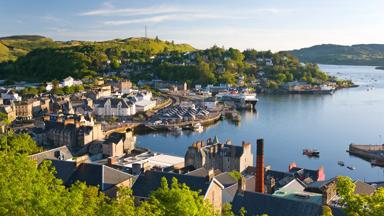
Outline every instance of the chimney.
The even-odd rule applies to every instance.
[[[296,163],[294,162],[293,162],[289,164],[288,171],[290,172],[292,169],[297,167]]]
[[[325,180],[325,176],[324,167],[322,166],[321,165],[317,171],[318,178],[317,181],[324,181]]]
[[[244,193],[242,192],[246,191],[246,181],[245,177],[241,175],[240,179],[238,181],[238,192],[240,193]]]
[[[209,181],[213,181],[212,180],[214,176],[214,169],[209,169],[208,172],[208,176],[207,176]]]
[[[256,171],[255,192],[265,193],[264,192],[264,140],[262,139],[258,139],[257,142],[257,146]]]
[[[75,163],[76,167],[78,167],[83,163],[84,163],[89,159],[88,155],[83,155],[85,156],[80,156],[75,159]]]

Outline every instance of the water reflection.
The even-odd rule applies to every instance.
[[[384,134],[383,124],[384,120],[384,71],[379,71],[371,67],[331,66],[322,65],[319,67],[333,75],[351,79],[362,86],[356,88],[339,90],[333,95],[260,95],[256,112],[241,112],[241,119],[240,124],[235,124],[231,121],[226,120],[220,121],[213,125],[205,128],[202,133],[187,133],[183,130],[182,135],[174,136],[167,134],[158,134],[138,135],[137,142],[139,146],[148,147],[155,151],[184,156],[187,147],[197,140],[204,140],[217,135],[223,143],[226,139],[231,139],[235,145],[240,145],[243,140],[251,143],[255,155],[255,143],[257,138],[263,137],[265,141],[265,156],[266,164],[270,164],[274,169],[286,170],[290,162],[295,162],[300,166],[317,169],[320,165],[324,165],[327,177],[338,175],[349,175],[355,178],[376,181],[384,180],[383,168],[371,167],[370,163],[361,159],[349,155],[346,151],[350,143],[376,144],[381,141],[379,135]],[[311,148],[318,149],[321,153],[319,158],[309,158],[301,154],[304,148]],[[346,165],[354,166],[357,170],[351,170],[337,165],[338,161],[344,161]],[[374,89],[369,91],[366,90],[366,85],[374,85]]]

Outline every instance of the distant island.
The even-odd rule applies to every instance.
[[[375,69],[380,70],[384,70],[384,66],[379,66],[375,67]]]
[[[286,51],[298,58],[303,62],[311,62],[321,64],[348,65],[356,65],[379,66],[384,66],[384,44],[360,44],[349,46],[338,45],[330,44],[321,44],[323,45],[318,45],[307,48],[305,48],[294,50]]]

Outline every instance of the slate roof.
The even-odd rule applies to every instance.
[[[332,178],[328,180],[314,182],[309,184],[306,188],[305,191],[313,192],[318,193],[322,193],[324,187],[330,183],[336,180],[334,179],[336,178]]]
[[[156,171],[148,171],[139,176],[135,182],[132,187],[133,195],[139,197],[148,198],[151,192],[161,187],[161,180],[164,176],[167,180],[170,187],[170,185],[174,176],[177,179],[179,183],[183,183],[187,185],[191,190],[196,191],[200,191],[199,195],[205,195],[209,187],[210,183],[206,177],[192,176],[173,173],[169,173]]]
[[[32,155],[28,156],[30,157],[30,159],[36,160],[39,165],[43,160],[48,159],[60,159],[60,155],[63,161],[64,160],[68,160],[73,158],[73,156],[71,152],[68,148],[67,146],[63,146],[56,148],[42,152]]]
[[[296,177],[302,180],[308,178],[308,177],[315,181],[317,180],[319,176],[318,175],[318,171],[316,170],[304,169],[306,168],[293,167],[292,169],[291,167],[290,173],[293,173],[295,176]]]
[[[82,163],[77,167],[75,161],[68,161],[52,160],[52,165],[56,170],[55,176],[63,180],[64,185],[69,186],[78,181],[85,182],[87,185],[98,186],[101,191],[107,190],[111,188],[115,185],[134,177],[129,174],[107,166],[99,164],[86,163]]]
[[[374,193],[375,191],[375,187],[371,185],[361,181],[357,180],[356,182],[355,180],[356,189],[355,187],[355,192],[354,192],[355,194],[366,195],[370,195]]]
[[[244,207],[246,211],[246,215],[250,215],[249,216],[266,214],[269,216],[297,216],[301,215],[310,216],[317,216],[322,214],[322,206],[312,203],[300,201],[290,200],[266,194],[246,191],[242,193],[237,193],[234,199],[232,204],[232,208],[235,214],[238,214],[241,208]],[[345,215],[341,209],[334,208],[332,213],[336,216]]]
[[[208,170],[206,168],[202,167],[197,169],[196,169],[185,174],[188,175],[194,176],[207,177],[208,175]],[[214,175],[216,176],[220,174],[222,172],[218,169],[217,169],[215,170],[214,171]]]
[[[113,143],[117,144],[118,143],[123,139],[124,139],[124,135],[125,136],[123,133],[113,132],[104,142],[105,144],[109,144]]]
[[[113,108],[117,108],[117,106],[120,102],[121,104],[121,108],[128,108],[130,107],[135,103],[130,100],[131,99],[125,98],[102,98],[104,99],[100,99],[95,102],[98,106],[104,107],[106,102],[109,101],[110,101],[112,109]]]
[[[224,187],[225,188],[226,188],[235,184],[237,184],[237,180],[231,176],[226,172],[224,173],[222,173],[216,176],[215,175],[215,179],[219,181]]]

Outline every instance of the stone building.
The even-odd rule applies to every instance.
[[[118,86],[119,90],[122,94],[127,94],[131,93],[132,86],[132,82],[129,80],[122,80],[118,82]]]
[[[242,146],[238,146],[232,145],[230,141],[228,141],[224,144],[219,142],[218,138],[215,136],[214,140],[208,139],[206,144],[202,141],[198,141],[189,147],[185,155],[185,167],[189,166],[196,169],[202,167],[209,169],[219,169],[224,172],[235,170],[242,172],[244,170],[249,166],[253,166],[253,156],[251,148],[251,144],[243,142]]]
[[[7,116],[7,119],[12,122],[13,121],[16,119],[16,112],[15,107],[12,103],[12,105],[1,105],[0,108],[0,113],[2,113]]]
[[[74,116],[69,118],[59,117],[44,122],[46,131],[45,136],[45,145],[60,146],[66,145],[72,148],[80,148],[89,143],[95,140],[102,139],[104,138],[104,134],[102,131],[100,124],[86,124],[83,122],[81,122],[81,116]]]
[[[135,142],[136,140],[132,132],[122,133],[114,132],[102,143],[102,147],[103,155],[110,157],[117,157],[121,156],[125,153],[130,153],[135,147]]]
[[[25,101],[15,102],[16,117],[19,119],[25,120],[29,120],[33,118],[33,102],[34,101],[29,100]]]
[[[136,204],[138,204],[142,201],[148,200],[151,192],[156,190],[161,187],[162,178],[165,178],[170,186],[173,178],[176,178],[180,184],[184,184],[188,186],[192,191],[198,191],[199,195],[204,197],[202,198],[212,204],[215,209],[219,211],[222,209],[222,194],[223,186],[214,176],[211,172],[208,177],[185,175],[167,172],[151,171],[147,171],[140,174],[137,179],[132,186],[133,195],[135,198]]]

